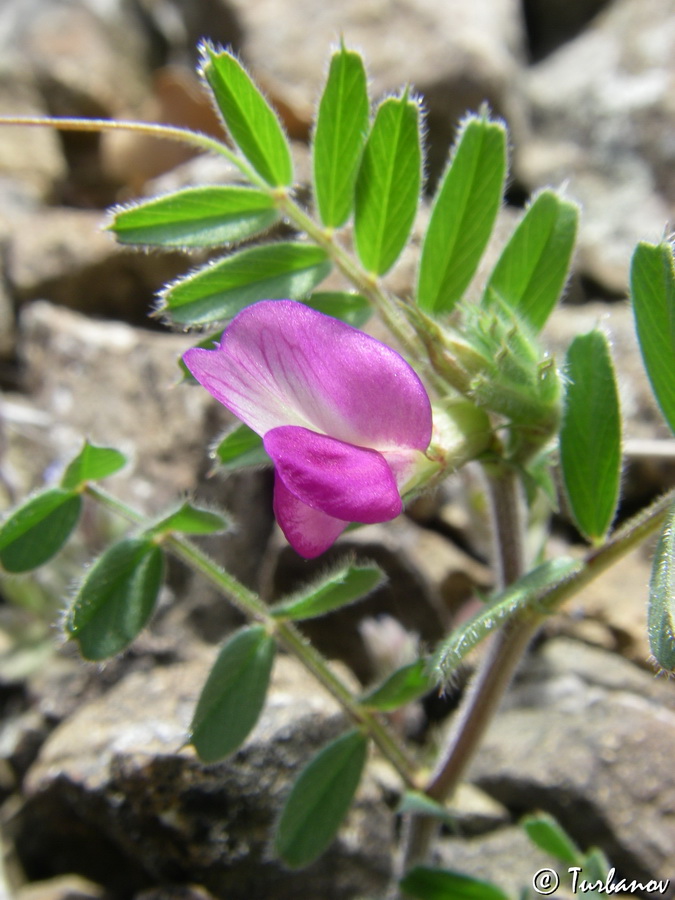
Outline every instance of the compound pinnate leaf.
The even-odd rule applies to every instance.
[[[501,202],[507,164],[506,133],[503,125],[483,117],[470,117],[464,122],[448,168],[435,197],[430,221],[424,238],[418,277],[418,305],[429,313],[446,313],[451,311],[464,292],[476,270],[491,234]]]
[[[275,838],[275,848],[281,859],[292,868],[298,868],[309,864],[325,850],[336,834],[349,808],[361,778],[367,755],[367,740],[359,731],[353,731],[343,735],[320,751],[303,770],[294,785],[282,811],[277,827]]]
[[[472,618],[453,631],[437,650],[435,657],[435,671],[439,680],[447,682],[469,652],[490,633],[516,614],[530,610],[536,615],[543,613],[543,598],[545,594],[563,582],[581,567],[580,563],[568,557],[561,557],[544,562],[523,576],[502,592],[489,599],[483,608]]]
[[[230,319],[247,306],[264,299],[287,299],[302,300],[330,272],[331,264],[325,252],[320,248],[307,244],[280,242],[242,250],[207,266],[174,283],[163,294],[164,307],[160,310],[176,324],[200,326]]]
[[[127,538],[112,546],[97,559],[81,584],[66,618],[65,629],[68,635],[78,643],[82,655],[88,660],[104,660],[124,650],[135,638],[147,623],[155,607],[163,579],[164,557],[162,550],[148,538]]]
[[[568,276],[577,231],[578,207],[550,190],[544,190],[534,199],[503,251],[489,279],[484,302],[488,302],[491,292],[495,293],[526,321],[536,332],[542,328],[559,299]]]
[[[668,672],[675,670],[675,504],[671,509],[661,533],[654,556],[650,584],[648,615],[648,633],[651,652],[659,665]]]
[[[257,722],[267,693],[275,651],[275,643],[262,626],[257,625],[242,629],[231,637],[222,648],[201,693],[190,728],[192,743],[201,759],[208,763],[222,759],[232,753],[241,745]]]
[[[333,55],[326,85],[320,102],[313,143],[313,163],[315,196],[322,223],[328,227],[338,227],[344,224],[352,211],[354,200],[354,186],[367,130],[369,111],[366,73],[361,55],[343,47]]]
[[[637,333],[645,366],[654,394],[671,431],[675,434],[675,266],[672,247],[666,242],[657,245],[640,243],[634,253],[631,265],[631,293]]]
[[[461,873],[421,866],[416,866],[399,883],[407,895],[416,900],[472,900],[510,900],[509,896],[496,885]]]
[[[201,49],[203,58],[202,73],[213,94],[226,126],[234,142],[257,173],[271,186],[285,187],[291,185],[293,178],[293,169],[290,147],[277,116],[244,68],[234,55],[226,51],[217,51],[208,44],[204,44]]]
[[[384,573],[376,566],[347,565],[342,567],[315,586],[304,590],[294,597],[281,601],[270,610],[275,617],[287,618],[295,620],[305,620],[321,616],[350,604],[364,597],[384,582]]]
[[[204,187],[189,188],[135,205],[115,210],[109,228],[121,244],[186,248],[220,246],[227,243],[241,241],[270,227],[280,217],[272,198],[264,192],[251,188],[236,186],[213,185]]]
[[[53,557],[64,545],[78,522],[82,507],[81,495],[72,491],[55,488],[43,492],[33,497],[13,512],[0,527],[0,562],[6,571],[17,574],[37,568]]]
[[[127,463],[127,459],[125,455],[114,448],[100,447],[85,441],[83,448],[75,459],[68,465],[61,481],[61,487],[65,490],[76,490],[88,482],[101,480],[114,474],[123,468]]]
[[[419,120],[420,112],[418,102],[409,98],[407,91],[401,98],[387,98],[380,104],[364,149],[356,182],[354,231],[356,248],[362,264],[369,272],[379,275],[386,273],[396,261],[405,246],[413,224],[418,204],[421,181],[421,149]]]
[[[566,389],[563,419],[560,435],[560,449],[562,472],[567,496],[576,525],[587,538],[594,541],[603,537],[613,521],[618,501],[621,464],[621,422],[617,387],[607,339],[600,331],[593,332],[575,337],[568,350],[565,367]]]

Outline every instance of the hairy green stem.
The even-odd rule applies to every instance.
[[[224,569],[192,542],[183,536],[169,532],[162,537],[163,546],[194,571],[198,572],[207,580],[248,618],[262,623],[277,640],[315,677],[340,705],[346,713],[375,743],[397,772],[408,788],[416,788],[415,775],[416,766],[397,741],[385,723],[375,714],[361,705],[348,688],[335,673],[325,659],[290,621],[281,621],[270,615],[268,607],[261,598]],[[151,525],[143,515],[96,485],[88,484],[83,491],[98,503],[137,526],[146,527]]]

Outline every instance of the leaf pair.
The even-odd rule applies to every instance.
[[[502,200],[507,168],[506,131],[503,125],[484,116],[468,116],[460,130],[450,162],[436,193],[429,225],[424,238],[418,276],[417,302],[422,310],[437,315],[450,313],[463,296],[477,269],[492,233]],[[534,331],[541,330],[557,301],[567,278],[576,235],[578,212],[576,206],[548,189],[535,197],[502,252],[486,284],[482,303],[489,305],[495,295]]]
[[[215,762],[235,751],[243,742],[256,724],[265,702],[275,653],[275,642],[266,632],[264,626],[256,625],[237,632],[223,647],[203,689],[191,725],[191,742],[204,762]],[[347,733],[328,745],[305,767],[296,781],[286,802],[277,826],[275,847],[282,859],[292,867],[304,866],[321,854],[336,834],[351,804],[365,765],[368,739],[355,731]]]
[[[89,660],[103,660],[122,652],[138,635],[148,622],[155,608],[163,582],[165,567],[164,551],[160,545],[162,537],[173,533],[199,535],[213,534],[225,530],[228,522],[219,514],[198,508],[187,502],[138,536],[126,538],[112,545],[97,558],[82,581],[68,610],[63,627],[68,636],[77,642],[82,655]]]
[[[0,562],[6,572],[18,574],[36,569],[50,560],[59,552],[68,540],[79,521],[82,510],[81,490],[88,482],[101,480],[113,474],[126,465],[126,457],[115,449],[98,447],[85,441],[83,449],[67,468],[58,487],[41,492],[26,502],[7,518],[0,528]]]

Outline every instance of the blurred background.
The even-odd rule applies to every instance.
[[[564,307],[554,316],[545,336],[554,353],[575,334],[601,324],[612,336],[628,439],[644,449],[627,459],[625,515],[673,483],[672,451],[654,456],[652,440],[667,437],[642,372],[626,297],[629,258],[637,240],[659,241],[675,220],[675,0],[0,0],[0,115],[138,119],[180,125],[219,135],[220,125],[195,71],[201,39],[234,48],[278,111],[294,144],[300,181],[309,181],[308,139],[331,51],[341,39],[364,54],[374,100],[409,83],[424,99],[428,142],[427,189],[431,195],[462,115],[486,103],[510,127],[511,173],[500,231],[502,241],[531,194],[544,185],[562,189],[582,206],[580,240]],[[91,508],[75,544],[33,578],[0,580],[0,815],[7,859],[0,894],[26,900],[233,900],[374,897],[387,878],[389,815],[397,791],[382,773],[371,781],[349,837],[308,873],[284,873],[268,856],[265,836],[290,768],[335,727],[336,709],[316,702],[312,688],[291,672],[284,696],[300,698],[274,730],[216,778],[181,747],[186,722],[217,642],[239,621],[226,604],[176,567],[171,570],[156,623],[129,653],[100,670],[82,663],[60,641],[55,622],[82,563],[92,558],[123,526]],[[232,180],[228,166],[172,144],[125,132],[94,134],[0,126],[0,510],[55,480],[84,437],[128,451],[134,463],[110,487],[151,515],[184,494],[228,506],[239,525],[232,535],[208,541],[211,551],[242,580],[272,598],[293,588],[315,571],[280,541],[271,513],[269,471],[213,479],[206,448],[230,421],[205,393],[180,386],[176,360],[192,339],[171,333],[151,314],[160,287],[196,263],[195,256],[121,251],[103,228],[107,206],[190,184]],[[631,878],[674,876],[673,689],[652,679],[643,614],[650,561],[641,549],[601,580],[573,607],[551,621],[541,648],[473,777],[475,793],[458,814],[462,839],[447,842],[445,862],[518,888],[532,877],[534,857],[511,826],[521,812],[541,806],[556,814],[580,842],[598,841]],[[331,558],[345,550],[379,561],[390,583],[360,606],[315,624],[312,639],[363,684],[404,661],[414,644],[431,645],[490,583],[485,535],[471,472],[421,501],[391,527],[369,526],[346,535]],[[452,709],[463,683],[454,695],[412,711],[396,726],[419,741]],[[567,552],[579,542],[562,514],[548,552]],[[404,292],[413,284],[414,262],[405,258],[390,278]],[[522,773],[522,759],[546,744],[552,762]],[[276,738],[294,748],[289,757],[271,750]]]

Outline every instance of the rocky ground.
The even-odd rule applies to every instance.
[[[675,0],[365,0],[108,0],[6,0],[0,7],[0,114],[146,117],[213,130],[219,127],[193,76],[194,46],[204,36],[237,49],[280,110],[301,162],[329,50],[340,34],[365,54],[376,96],[410,81],[426,99],[431,183],[442,167],[458,118],[485,100],[510,124],[512,173],[505,219],[539,186],[561,186],[584,207],[579,249],[566,303],[546,329],[552,350],[600,321],[612,338],[626,419],[625,507],[632,510],[673,482],[672,456],[654,454],[652,440],[666,437],[642,373],[625,296],[628,260],[637,240],[658,240],[675,215]],[[375,759],[344,831],[324,859],[302,873],[286,872],[268,851],[268,831],[293,770],[341,727],[339,711],[289,659],[282,659],[264,716],[242,751],[226,763],[204,767],[182,743],[195,699],[220,641],[239,619],[194,578],[173,570],[155,624],[127,654],[100,669],[82,664],[51,626],[81,562],[94,555],[117,525],[91,510],[77,545],[35,578],[0,582],[0,817],[5,861],[0,870],[0,895],[25,900],[292,900],[373,900],[383,892],[390,868],[392,815],[399,787]],[[100,137],[6,128],[0,139],[0,506],[54,479],[85,436],[130,452],[134,465],[110,486],[128,501],[153,514],[184,493],[227,506],[239,524],[235,534],[209,541],[211,551],[243,581],[274,596],[310,577],[315,567],[297,559],[278,536],[271,513],[269,472],[211,479],[205,449],[228,421],[206,394],[177,384],[176,358],[188,342],[147,319],[159,287],[192,264],[182,256],[121,252],[101,229],[106,205],[199,179],[226,180],[229,173],[207,160],[190,160],[177,148],[124,135]],[[496,721],[457,801],[458,830],[442,840],[438,855],[445,865],[493,879],[516,895],[545,862],[514,825],[522,814],[541,808],[555,814],[581,846],[600,845],[625,878],[675,878],[675,693],[649,666],[645,614],[649,548],[635,552],[548,623]],[[397,623],[432,644],[475,589],[490,589],[482,528],[467,512],[475,485],[470,472],[390,526],[368,526],[344,537],[339,546],[380,562],[390,582],[365,603],[315,624],[311,638],[363,683],[375,677]],[[440,711],[431,703],[407,727],[434,736]],[[561,518],[550,552],[567,551],[575,536]],[[403,287],[412,274],[405,261],[393,275]]]

